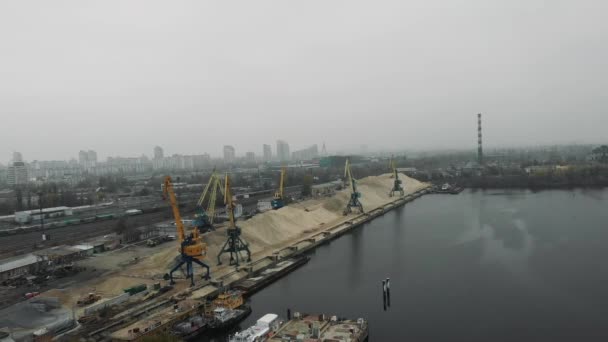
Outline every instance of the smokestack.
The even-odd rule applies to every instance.
[[[479,165],[483,165],[483,158],[482,139],[482,128],[481,113],[478,113],[478,159],[478,163]]]

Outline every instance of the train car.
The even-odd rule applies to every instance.
[[[107,220],[114,219],[115,217],[115,215],[113,214],[100,214],[95,216],[95,218],[98,220]]]
[[[81,223],[81,219],[67,219],[69,220],[64,220],[65,225],[75,225]]]

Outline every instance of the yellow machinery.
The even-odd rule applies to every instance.
[[[214,230],[213,222],[214,224],[216,199],[218,189],[223,195],[223,190],[220,177],[214,169],[206,186],[202,194],[197,203],[195,210],[195,215],[194,226],[198,227],[200,234],[207,231]],[[208,199],[207,206],[206,211],[203,206],[203,203],[206,198]]]
[[[179,210],[178,203],[172,186],[171,177],[165,177],[163,194],[170,202],[175,219],[178,241],[180,243],[179,250],[181,257],[180,262],[164,277],[170,279],[171,284],[175,284],[173,277],[173,273],[183,265],[186,264],[186,276],[191,279],[191,286],[194,286],[193,262],[206,269],[205,279],[209,279],[210,273],[209,266],[202,262],[206,255],[207,248],[206,244],[202,241],[202,237],[199,233],[197,227],[187,235],[186,234]]]
[[[352,208],[357,208],[360,213],[364,213],[363,207],[359,199],[361,196],[360,192],[357,191],[356,182],[351,173],[350,162],[348,158],[345,163],[345,172],[344,176],[346,181],[347,187],[350,183],[351,189],[351,195],[343,214],[346,215],[350,214],[352,212]]]
[[[271,202],[271,207],[276,210],[284,206],[285,205],[284,196],[284,183],[286,172],[286,168],[282,166],[280,176],[280,181],[279,188],[275,193],[273,200]]]
[[[237,290],[233,290],[219,294],[217,298],[213,301],[214,307],[223,307],[229,309],[235,309],[243,305],[244,301],[243,296],[241,292]]]
[[[230,265],[238,266],[240,262],[240,259],[246,259],[241,256],[241,252],[245,251],[247,255],[246,261],[251,262],[251,254],[247,244],[241,239],[241,229],[236,224],[234,214],[235,204],[234,204],[231,191],[230,178],[227,173],[225,177],[224,200],[229,218],[230,221],[227,230],[228,239],[219,252],[217,257],[218,265],[221,265],[221,255],[225,253],[230,253]]]
[[[399,178],[397,169],[395,163],[394,159],[391,158],[390,165],[392,173],[392,178],[394,179],[394,183],[392,188],[389,194],[390,197],[394,196],[395,192],[399,192],[400,196],[404,196],[404,190],[402,186],[402,182]]]

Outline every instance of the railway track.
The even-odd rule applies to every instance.
[[[35,250],[51,247],[56,245],[80,243],[84,240],[109,234],[115,230],[117,219],[105,221],[86,223],[70,226],[61,227],[45,230],[51,239],[43,243],[41,240],[42,231],[36,231],[19,234],[9,235],[0,237],[0,257],[3,258],[26,253]],[[171,212],[167,209],[159,212],[151,213],[130,217],[127,220],[134,226],[143,226],[157,223],[172,218]]]

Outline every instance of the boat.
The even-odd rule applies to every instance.
[[[281,327],[282,323],[276,314],[269,313],[263,316],[257,320],[256,324],[242,331],[237,333],[229,338],[229,342],[262,342],[266,341],[275,334],[277,330]]]
[[[237,309],[232,309],[221,307],[219,307],[213,310],[213,318],[209,321],[208,325],[208,329],[213,332],[217,332],[226,330],[232,327],[240,322],[246,318],[251,312],[251,307],[245,303],[244,305]]]
[[[223,331],[237,324],[246,318],[251,312],[250,306],[244,302],[242,291],[234,290],[222,293],[212,302],[214,309],[208,322],[208,329],[212,331]]]
[[[191,340],[199,335],[207,329],[207,321],[202,315],[196,315],[178,323],[173,326],[172,333],[180,338],[185,341]]]

